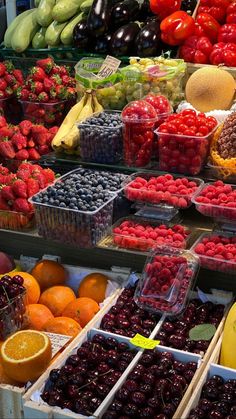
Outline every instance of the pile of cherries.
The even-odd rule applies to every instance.
[[[236,188],[231,185],[225,183],[219,180],[211,184],[206,185],[201,191],[200,194],[196,197],[195,202],[197,206],[198,211],[207,216],[219,218],[223,218],[236,221]],[[197,205],[201,203],[203,205]]]
[[[208,117],[203,113],[198,114],[193,110],[187,109],[179,113],[170,115],[163,124],[161,124],[158,130],[159,155],[160,161],[160,169],[162,170],[186,174],[195,175],[200,172],[205,162],[209,149],[211,137],[213,131],[217,125],[217,120],[213,117]]]
[[[24,294],[25,296],[25,288],[23,285],[24,280],[21,276],[17,275],[11,278],[10,276],[6,275],[0,279],[0,340],[4,340],[8,335],[16,331],[22,327],[24,319],[25,307]]]
[[[125,288],[122,293],[119,297],[114,306],[112,306],[108,313],[104,315],[101,324],[100,328],[107,331],[117,334],[130,337],[134,337],[137,333],[141,334],[146,337],[150,336],[151,333],[160,319],[160,316],[154,315],[138,307],[134,300],[135,287],[131,287],[129,288]]]
[[[56,406],[69,409],[77,413],[88,416],[93,414],[97,409],[133,359],[137,352],[130,349],[127,343],[119,342],[115,339],[111,337],[107,338],[101,334],[97,334],[89,341],[85,341],[77,351],[77,353],[68,357],[64,366],[59,369],[54,369],[50,372],[49,379],[46,384],[43,392],[41,396],[43,400],[51,406]]]
[[[161,245],[168,244],[175,247],[180,248],[186,248],[186,239],[189,235],[190,231],[183,226],[179,225],[174,225],[171,227],[169,227],[165,224],[160,224],[157,226],[152,225],[148,222],[137,222],[133,220],[126,220],[119,225],[113,229],[114,243],[123,248],[130,249],[137,249],[143,251],[148,250],[152,248],[156,245]]]
[[[236,236],[229,237],[215,234],[203,237],[201,241],[194,247],[194,251],[200,256],[201,263],[204,267],[208,269],[219,270],[225,272],[236,272]]]
[[[165,320],[160,330],[154,338],[160,340],[160,344],[164,346],[169,346],[178,349],[200,354],[206,351],[210,342],[209,340],[204,340],[194,341],[189,339],[189,331],[198,324],[210,323],[217,327],[222,319],[224,312],[224,306],[220,304],[214,304],[211,302],[202,303],[200,299],[192,299],[183,314],[177,318],[174,318]]]
[[[146,350],[139,362],[134,368],[123,385],[117,392],[113,401],[108,408],[107,412],[103,415],[102,419],[124,419],[128,418],[149,419],[171,419],[173,416],[188,386],[194,375],[197,368],[196,362],[191,361],[187,363],[182,362],[178,360],[169,352],[161,352],[157,350]]]
[[[196,192],[199,186],[195,180],[185,178],[185,177],[174,178],[171,174],[165,174],[167,175],[151,176],[148,180],[140,176],[136,177],[132,182],[127,185],[125,189],[126,197],[132,201],[138,201],[153,204],[165,204],[180,208],[187,208],[191,203],[191,198]]]
[[[236,400],[235,396],[236,390],[236,379],[231,379],[225,380],[219,375],[212,375],[204,384],[202,390],[201,397],[198,404],[196,408],[192,409],[188,418],[191,419],[196,419],[200,418],[205,419],[234,419],[236,416]]]
[[[182,311],[191,282],[194,276],[195,270],[193,263],[187,259],[184,255],[163,255],[159,254],[154,256],[146,266],[143,282],[139,282],[135,300],[140,307],[154,311],[157,310],[163,313],[175,314],[175,315]]]

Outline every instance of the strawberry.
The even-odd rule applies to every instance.
[[[17,173],[18,175],[19,171],[24,170],[26,170],[30,172],[31,174],[32,172],[32,171],[36,168],[34,167],[38,165],[32,165],[32,164],[28,162],[23,162],[25,163],[21,163],[18,169]]]
[[[7,185],[11,185],[16,179],[16,174],[10,173],[9,174],[5,176],[4,180],[5,181],[0,183],[3,183]]]
[[[13,75],[16,79],[20,85],[23,85],[24,81],[24,78],[21,70],[17,69],[14,69],[12,73]]]
[[[15,68],[12,62],[10,61],[4,61],[4,64],[6,68],[6,72],[11,73],[12,73]]]
[[[37,95],[39,95],[42,91],[43,93],[44,88],[43,83],[39,81],[36,81],[31,84],[31,88],[32,92],[33,92]]]
[[[38,99],[36,94],[32,92],[30,92],[28,97],[29,101],[33,102],[37,102],[37,98]]]
[[[36,67],[32,67],[30,71],[30,74],[34,82],[35,81],[42,81],[42,83],[45,77],[46,77],[46,73],[44,71],[41,67],[35,66]]]
[[[21,132],[24,136],[28,136],[31,132],[31,130],[33,126],[32,122],[27,120],[23,120],[19,125],[19,127]]]
[[[46,185],[47,184],[53,183],[55,179],[55,175],[54,171],[48,168],[49,169],[44,169],[43,173],[46,181]]]
[[[62,78],[62,82],[64,86],[69,86],[67,87],[71,86],[71,77],[67,75],[63,75]]]
[[[54,61],[53,58],[49,57],[45,59],[43,59],[36,61],[36,65],[41,68],[48,74],[50,73],[54,65]]]
[[[16,150],[21,150],[27,147],[27,137],[22,135],[21,133],[17,133],[13,135],[11,139],[13,145],[15,146]]]
[[[0,90],[0,99],[2,99],[6,98],[6,96],[5,91]]]
[[[4,76],[5,82],[6,80],[7,85],[13,86],[17,81],[15,77],[11,74],[8,74],[8,73]]]
[[[32,88],[31,87],[31,83],[32,85],[33,80],[31,75],[29,75],[26,77],[25,84],[26,85],[22,86],[28,89]]]
[[[12,190],[15,196],[16,197],[27,198],[27,187],[25,181],[24,181],[21,179],[17,179],[12,185]]]
[[[50,91],[49,93],[50,99],[55,99],[56,97],[56,87],[54,86]]]
[[[38,160],[40,159],[40,155],[36,149],[35,148],[31,148],[28,150],[29,154],[29,159],[32,160]]]
[[[56,87],[58,85],[62,85],[62,78],[57,74],[53,74],[55,75],[51,76],[51,80],[55,83]]]
[[[58,70],[61,77],[64,76],[69,76],[69,67],[63,66],[59,66],[59,70]]]
[[[51,150],[49,146],[47,145],[41,145],[38,147],[38,151],[40,155],[44,155],[49,153]]]
[[[45,134],[39,134],[35,140],[38,146],[39,145],[45,145],[47,141],[47,138]]]
[[[4,74],[6,73],[6,67],[4,63],[0,63],[0,75],[1,77],[5,75]]]
[[[1,163],[0,165],[0,175],[7,175],[9,173],[9,169],[6,167],[4,167]]]
[[[39,192],[40,188],[39,186],[39,182],[35,179],[33,178],[29,178],[26,183],[27,183],[28,198],[29,197],[30,197],[34,195]]]
[[[49,78],[47,77],[45,78],[43,83],[45,92],[49,93],[52,88],[53,90],[54,86],[54,82]]]
[[[0,155],[5,158],[8,159],[14,159],[15,157],[15,152],[12,144],[11,141],[2,141],[0,144]]]
[[[44,173],[34,172],[36,173],[33,173],[34,180],[35,178],[38,182],[40,187],[40,189],[46,188],[44,187],[48,185],[47,184]]]
[[[5,90],[5,94],[7,98],[12,96],[13,94],[13,89],[12,88],[8,86]]]
[[[66,95],[68,99],[72,99],[75,98],[76,94],[76,89],[72,87],[68,87],[67,90]]]
[[[5,126],[0,128],[0,141],[4,139],[11,138],[11,137],[13,134],[13,129],[8,125]]]
[[[0,78],[0,90],[4,91],[7,87],[8,85],[4,78]]]
[[[56,119],[55,116],[55,114],[51,113],[46,113],[45,115],[44,122],[51,125],[52,124],[54,124]]]
[[[59,129],[60,128],[56,126],[52,126],[54,127],[49,128],[49,132],[52,134],[54,135],[52,136],[55,136]]]
[[[5,185],[4,185],[1,190],[1,197],[7,201],[14,201],[15,197],[12,190],[12,186],[8,185],[9,186]]]
[[[38,96],[38,101],[43,103],[47,103],[49,100],[48,94],[45,92],[41,92]]]
[[[47,128],[42,125],[33,125],[32,128],[31,133],[33,138],[36,139],[37,139],[37,136],[41,134],[47,134],[48,131]]]
[[[21,88],[21,85],[19,83],[15,83],[12,87],[13,92],[16,93],[18,92],[19,88]]]
[[[27,143],[27,147],[30,148],[34,148],[36,144],[35,143],[33,139],[31,138],[30,138]]]
[[[7,202],[0,196],[0,210],[4,210],[8,211],[11,210],[11,209]]]
[[[18,212],[26,213],[30,213],[31,211],[31,207],[28,202],[27,199],[22,198],[18,198],[14,201],[13,208],[14,210]]]
[[[15,157],[18,160],[23,161],[28,159],[29,158],[29,154],[27,150],[26,149],[22,149],[22,150],[17,151]],[[24,180],[26,179],[21,179]]]
[[[20,88],[19,88],[16,93],[18,98],[24,101],[27,101],[29,99],[29,95],[30,93],[27,89],[23,88],[24,89]]]
[[[67,90],[72,88],[65,88],[64,86],[58,85],[56,87],[56,97],[63,100],[64,99],[66,98],[67,94]]]
[[[7,124],[6,120],[4,116],[0,116],[0,128],[7,126]]]

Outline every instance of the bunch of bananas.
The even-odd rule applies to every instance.
[[[85,120],[91,116],[95,113],[103,111],[103,107],[99,104],[95,92],[87,91],[82,98],[77,104],[73,106],[65,118],[52,142],[53,149],[57,152],[61,152],[63,151],[67,154],[73,154],[80,155],[80,133],[77,124]]]

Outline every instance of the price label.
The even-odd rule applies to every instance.
[[[49,260],[54,261],[60,263],[61,263],[61,257],[56,255],[49,255],[45,254],[47,255],[43,255],[42,260]]]
[[[141,348],[146,349],[154,349],[158,344],[159,346],[160,342],[159,340],[153,340],[145,337],[139,334],[136,334],[130,341],[130,343]]]
[[[69,342],[72,338],[69,336],[57,334],[52,333],[44,332],[49,338],[51,342],[52,348],[52,358]]]
[[[104,61],[101,67],[99,72],[98,72],[97,76],[101,78],[106,78],[110,76],[117,71],[121,62],[121,61],[117,59],[114,57],[108,55]]]

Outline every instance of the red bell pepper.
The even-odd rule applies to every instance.
[[[161,31],[161,37],[162,41],[169,45],[174,45],[172,46],[180,45],[190,36],[194,33],[195,27],[195,22],[193,18],[183,11],[177,11],[164,19],[161,23],[160,27]]]
[[[231,43],[235,43],[236,45],[236,24],[232,23],[233,24],[226,24],[221,27],[218,34],[218,42]]]
[[[179,54],[181,59],[182,58],[187,62],[197,63],[201,64],[205,64],[209,63],[209,58],[211,53],[213,49],[213,45],[207,37],[202,37],[198,38],[197,36],[190,36],[184,43],[180,48]]]
[[[215,44],[212,51],[210,55],[210,63],[215,65],[219,65],[222,64],[226,66],[232,67],[236,67],[236,44],[232,43],[225,43],[222,42]]]
[[[196,24],[195,35],[200,37],[201,36],[205,36],[209,38],[211,42],[215,43],[216,42],[218,37],[218,33],[220,29],[220,25],[212,16],[207,13],[200,13],[199,15],[198,13],[196,20]]]
[[[232,2],[234,3],[231,3],[228,7],[226,12],[227,16],[226,19],[226,23],[236,23],[236,2]]]
[[[201,0],[200,5],[198,9],[198,13],[208,13],[213,17],[220,23],[224,23],[225,22],[226,14],[226,10],[230,3],[230,0]]]
[[[157,15],[161,20],[168,16],[176,11],[180,10],[181,2],[181,0],[150,0],[150,7],[153,13]]]

